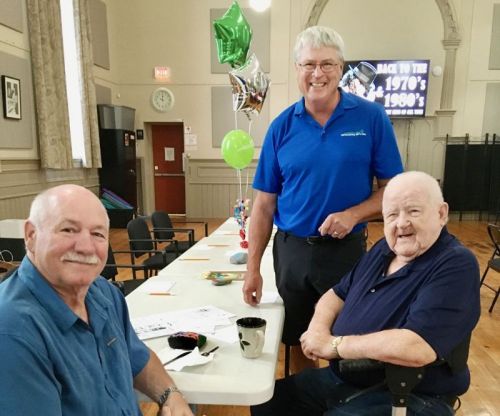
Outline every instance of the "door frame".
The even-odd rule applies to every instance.
[[[152,136],[153,160],[154,163],[152,173],[154,177],[154,190],[160,192],[160,195],[155,195],[155,209],[165,211],[172,215],[186,216],[185,158],[184,125],[182,122],[170,122],[172,123],[152,124],[152,129],[157,133],[156,142],[154,132]],[[164,160],[166,150],[165,146],[171,147],[175,152],[175,157],[173,162],[168,162]],[[164,174],[157,177],[157,173]],[[159,169],[157,172],[156,167],[157,165]],[[165,175],[171,177],[162,177]]]
[[[177,120],[175,121],[170,121],[162,122],[152,121],[144,122],[144,140],[139,140],[137,144],[138,157],[143,155],[144,159],[142,176],[143,180],[144,215],[150,215],[155,211],[155,206],[154,175],[153,177],[154,167],[153,152],[152,129],[152,125],[164,125],[177,124],[182,123],[184,132],[184,120]],[[186,175],[185,186],[186,190],[185,194],[187,200],[187,177]],[[186,206],[186,213],[187,211],[187,204]]]

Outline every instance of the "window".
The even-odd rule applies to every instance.
[[[65,69],[67,97],[68,101],[68,108],[73,159],[81,161],[83,166],[86,166],[85,148],[84,139],[82,113],[83,115],[82,100],[82,68],[77,46],[75,24],[73,2],[72,0],[60,0],[61,15],[63,38]]]

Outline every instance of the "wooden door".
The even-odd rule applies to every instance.
[[[183,123],[167,123],[167,124],[152,125],[154,183],[155,189],[155,209],[165,211],[170,214],[185,214],[185,179],[183,158],[184,156],[184,142]]]

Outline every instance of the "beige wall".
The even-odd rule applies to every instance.
[[[206,0],[201,7],[199,0],[190,0],[183,2],[156,0],[139,3],[132,0],[107,0],[110,29],[112,68],[120,67],[113,99],[116,104],[128,105],[137,109],[136,123],[138,128],[147,123],[182,120],[199,137],[197,146],[186,149],[193,159],[220,159],[219,149],[212,147],[211,126],[210,90],[211,85],[228,85],[228,78],[223,74],[210,74],[209,48],[213,42],[209,35],[209,8],[228,7],[228,1]],[[429,83],[427,118],[419,120],[394,120],[394,126],[406,168],[424,170],[442,179],[444,147],[439,138],[445,134],[480,136],[486,85],[486,80],[500,80],[499,71],[487,71],[491,30],[491,9],[498,0],[450,0],[459,28],[461,43],[458,49],[453,104],[444,118],[439,115],[443,76],[431,76]],[[329,0],[317,23],[333,26],[342,34],[346,42],[348,59],[371,58],[413,58],[430,59],[432,67],[445,65],[444,22],[436,0],[361,0],[354,2],[347,0]],[[299,97],[290,51],[296,34],[303,28],[315,2],[311,0],[274,0],[271,13],[271,93],[266,103],[270,108],[271,119]],[[169,87],[176,95],[176,106],[168,114],[159,114],[149,105],[150,95],[157,85],[151,77],[154,65],[171,66],[173,75]],[[148,180],[149,142],[148,135],[137,151],[145,157],[146,185]],[[248,7],[247,1],[241,0],[240,7]],[[151,202],[145,206],[151,210]]]
[[[43,170],[40,167],[36,129],[30,130],[30,137],[22,138],[32,143],[31,147],[22,149],[1,147],[2,139],[13,139],[2,136],[7,134],[4,130],[0,130],[0,219],[13,218],[26,218],[29,211],[29,206],[35,195],[44,189],[64,183],[76,183],[87,187],[93,191],[98,193],[98,178],[96,169],[77,169],[65,171]],[[15,6],[22,8],[22,17],[23,25],[22,33],[0,24],[0,51],[18,58],[30,60],[30,48],[28,36],[26,9],[25,1],[13,2]],[[23,113],[30,107],[34,107],[34,102],[21,104]]]
[[[193,160],[220,160],[220,149],[212,147],[210,90],[212,86],[228,85],[228,75],[210,73],[210,48],[214,41],[210,36],[210,23],[209,13],[211,8],[229,8],[229,0],[101,0],[107,7],[110,70],[95,66],[96,83],[111,89],[112,103],[136,108],[136,128],[145,128],[145,140],[138,143],[138,156],[143,158],[145,212],[154,210],[150,128],[151,123],[182,120],[198,138],[198,145],[185,148]],[[499,4],[500,0],[450,0],[461,38],[457,52],[452,107],[444,114],[439,111],[443,78],[431,76],[427,117],[421,120],[396,120],[394,124],[401,153],[408,169],[422,169],[442,179],[443,165],[443,144],[438,138],[444,134],[461,135],[468,133],[473,137],[481,136],[487,82],[500,82],[500,70],[488,70],[493,4]],[[442,0],[357,0],[329,0],[318,23],[332,25],[342,34],[346,42],[348,59],[367,58],[431,58],[431,66],[444,66],[445,52],[442,43],[444,36],[443,20],[437,2],[446,3]],[[315,2],[311,0],[273,0],[271,12],[271,92],[264,105],[269,106],[271,119],[299,97],[290,52],[296,35],[304,26]],[[168,87],[175,93],[176,105],[169,113],[158,113],[150,106],[150,95],[160,84],[153,80],[152,71],[156,65],[172,67],[172,80]],[[28,32],[20,33],[0,25],[0,50],[21,57],[29,57]],[[0,149],[0,168],[7,160],[38,160],[36,145],[29,149]],[[239,0],[241,8],[248,7],[248,0]],[[40,173],[40,183],[44,183],[47,173]]]

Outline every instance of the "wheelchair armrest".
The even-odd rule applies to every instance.
[[[388,388],[392,395],[392,403],[394,407],[406,407],[408,398],[411,392],[422,380],[424,376],[426,366],[422,367],[405,367],[388,363],[386,363],[385,366],[386,380]]]
[[[346,359],[339,361],[339,372],[344,375],[355,373],[369,372],[375,370],[380,370],[384,369],[385,375],[385,380],[351,396],[346,398],[346,402],[366,392],[376,390],[383,387],[387,387],[392,396],[392,405],[395,407],[406,407],[409,396],[411,392],[422,379],[425,372],[425,367],[406,367],[371,359],[350,360]]]
[[[360,372],[374,370],[384,368],[385,363],[377,360],[369,359],[343,359],[339,361],[339,369],[340,373],[353,372]]]

